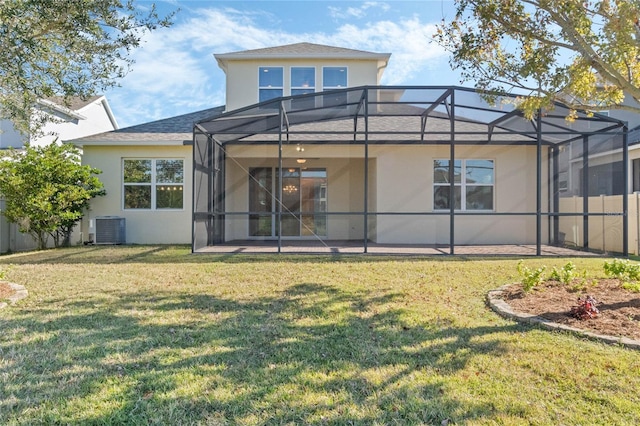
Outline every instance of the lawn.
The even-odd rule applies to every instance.
[[[501,319],[484,304],[487,291],[516,280],[518,259],[441,257],[434,258],[355,256],[301,256],[191,255],[187,247],[85,247],[0,257],[0,268],[8,268],[7,279],[27,287],[30,297],[0,311],[0,425],[65,424],[172,424],[243,425],[288,424],[337,425],[442,424],[475,425],[498,424],[640,424],[640,353],[560,332],[551,332]],[[527,266],[560,266],[569,260],[596,276],[602,272],[603,259],[569,259],[527,258]]]

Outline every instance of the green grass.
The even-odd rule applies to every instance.
[[[7,279],[26,286],[30,297],[0,312],[0,425],[64,424],[172,424],[243,425],[286,424],[339,425],[440,424],[445,418],[458,425],[639,424],[640,416],[640,353],[560,332],[550,332],[500,318],[485,306],[486,291],[517,279],[517,259],[409,258],[305,256],[190,255],[187,247],[82,247],[0,257],[0,269],[12,264]],[[593,276],[601,276],[603,259],[533,259],[524,261],[528,267],[560,267],[570,260]]]

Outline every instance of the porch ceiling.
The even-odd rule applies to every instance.
[[[570,109],[558,103],[554,109],[542,111],[541,116],[528,121],[515,106],[516,96],[501,95],[492,106],[476,90],[458,87],[363,87],[355,88],[280,98],[254,105],[196,123],[196,131],[210,135],[221,144],[234,143],[259,144],[294,143],[299,141],[321,143],[437,143],[451,143],[535,144],[540,136],[542,143],[548,145],[562,144],[588,136],[591,141],[605,140],[623,131],[625,123],[609,117],[579,112],[573,122],[566,121]]]

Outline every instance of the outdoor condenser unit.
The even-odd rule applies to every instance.
[[[95,217],[95,227],[94,231],[95,235],[95,244],[126,244],[126,237],[125,218],[112,216]]]

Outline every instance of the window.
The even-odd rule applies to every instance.
[[[454,160],[454,209],[464,211],[493,210],[494,200],[494,160],[473,160]],[[450,161],[442,159],[434,160],[434,210],[450,210]]]
[[[338,89],[347,87],[347,67],[323,67],[323,90],[327,90]]]
[[[259,102],[263,102],[283,96],[283,67],[259,67]]]
[[[125,159],[123,163],[124,209],[148,209],[152,210],[171,209],[183,209],[184,176],[183,160],[173,159]]]
[[[347,88],[347,67],[323,67],[323,91],[332,90]],[[347,101],[347,93],[334,93],[323,95],[323,107],[344,107]]]
[[[291,96],[311,93],[315,92],[315,67],[291,67]]]

